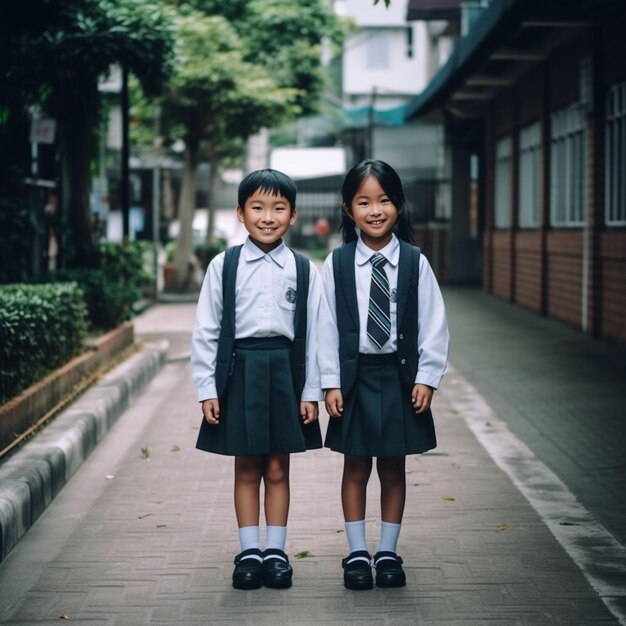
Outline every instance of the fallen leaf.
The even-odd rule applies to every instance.
[[[157,524],[156,527],[159,528],[164,528],[168,526],[165,524]]]
[[[502,523],[498,525],[498,530],[502,532],[507,530],[508,527],[506,523]]]
[[[149,459],[150,455],[149,448],[147,447],[142,447],[141,450],[141,457],[144,459]]]
[[[70,619],[68,614],[66,613],[64,613],[59,616],[59,619],[65,620],[69,620]]]
[[[172,444],[171,451],[174,452],[179,452],[180,450],[180,446],[176,444],[174,444],[173,446]]]
[[[449,496],[443,496],[442,499],[446,501],[455,501],[455,497]]]
[[[295,558],[299,559],[313,556],[311,552],[309,550],[305,550],[294,554],[294,558]]]
[[[485,426],[490,427],[491,427],[491,423],[489,422],[485,422]]]

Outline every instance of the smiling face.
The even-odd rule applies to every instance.
[[[392,229],[397,220],[399,213],[398,209],[390,199],[374,176],[367,176],[360,185],[349,206],[344,205],[344,210],[353,220],[360,231],[363,242],[373,250],[380,250],[388,244],[392,237]]]
[[[251,240],[262,250],[266,253],[276,248],[289,228],[296,220],[296,209],[292,208],[288,200],[283,195],[274,195],[258,189],[247,198],[243,207],[237,206],[237,214],[239,221],[243,223],[250,236]]]

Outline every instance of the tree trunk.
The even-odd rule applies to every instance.
[[[91,174],[90,167],[94,151],[98,111],[98,98],[97,83],[92,79],[59,85],[55,88],[54,113],[58,121],[60,158],[61,184],[61,205],[62,213],[69,225],[69,238],[63,245],[63,256],[69,266],[76,267],[93,266],[97,259],[97,246],[94,236],[93,220],[90,203]]]
[[[214,142],[211,142],[207,150],[207,155],[211,164],[210,177],[210,182],[207,203],[208,201],[208,217],[207,224],[206,241],[210,243],[214,241],[215,235],[215,216],[217,208],[218,189],[219,181],[219,159]]]
[[[180,292],[188,290],[190,286],[191,274],[190,270],[193,253],[193,221],[196,195],[199,141],[188,138],[186,142],[185,163],[178,214],[180,228],[177,239],[174,260],[174,290]]]

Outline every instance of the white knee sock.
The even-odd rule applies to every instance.
[[[357,520],[359,521],[345,522],[345,527],[349,545],[350,552],[361,551],[367,551],[365,520]]]
[[[255,526],[250,526],[240,527],[239,530],[240,547],[242,552],[246,550],[255,548],[260,549],[259,532],[259,525]],[[260,558],[257,556],[252,555],[243,558]]]
[[[268,525],[266,535],[266,549],[278,549],[284,551],[286,540],[286,534],[287,530],[286,526],[276,526]]]
[[[380,541],[378,547],[377,552],[387,551],[396,553],[398,539],[401,528],[401,523],[391,523],[383,521],[381,523],[381,528]]]

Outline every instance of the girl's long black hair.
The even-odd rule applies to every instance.
[[[409,213],[406,206],[406,199],[401,181],[396,171],[388,164],[380,160],[371,160],[367,159],[360,162],[353,166],[346,175],[342,187],[342,221],[340,227],[344,244],[349,243],[358,239],[354,221],[346,212],[346,208],[349,208],[360,186],[368,176],[373,176],[377,181],[398,210],[398,218],[394,227],[394,231],[398,238],[415,245]]]

